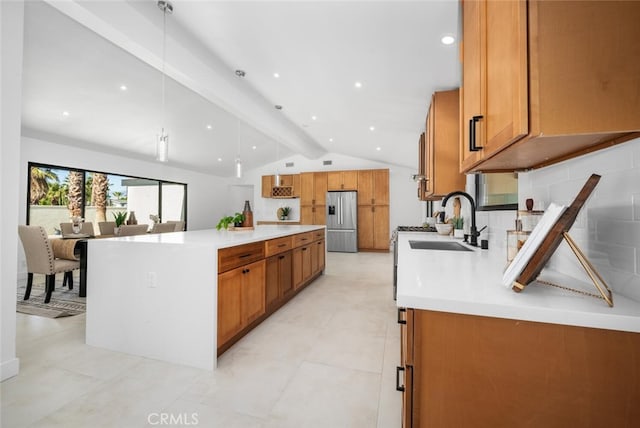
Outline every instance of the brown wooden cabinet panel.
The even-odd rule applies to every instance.
[[[403,413],[403,421],[409,421],[413,427],[448,426],[522,426],[523,421],[534,421],[533,425],[546,427],[585,426],[634,426],[640,418],[640,390],[637,386],[640,382],[640,334],[618,331],[420,310],[413,310],[415,320],[407,319],[408,352],[413,352],[413,361],[408,363],[412,373],[405,373],[405,398],[411,400],[403,409],[411,412],[411,417]],[[578,403],[598,403],[598,405],[582,405]],[[505,407],[505,396],[510,404]]]
[[[373,206],[372,208],[374,212],[373,231],[373,249],[378,250],[389,251],[390,246],[389,225],[389,206]]]
[[[300,205],[313,205],[314,193],[314,172],[306,172],[304,173],[300,173]]]
[[[218,251],[218,272],[221,273],[226,271],[264,258],[264,241],[260,241],[227,248],[223,248]]]
[[[311,243],[294,249],[293,252],[293,285],[294,289],[297,289],[305,283],[311,276]]]
[[[327,172],[314,172],[314,190],[313,205],[326,205],[327,183]]]
[[[640,2],[618,1],[601,1],[585,2],[533,0],[526,2],[483,1],[463,1],[463,71],[461,141],[462,154],[461,171],[510,171],[547,165],[634,138],[640,130],[640,100],[635,89],[640,85],[640,30],[636,20],[640,13]],[[472,154],[469,150],[469,122],[474,116],[483,116],[476,124],[476,144],[484,148]]]
[[[243,272],[242,293],[242,315],[243,327],[247,325],[265,313],[265,260],[250,264],[244,267],[238,268]]]
[[[372,209],[373,206],[358,206],[358,211],[358,249],[370,249],[374,248],[374,217]]]
[[[226,342],[242,329],[241,300],[242,278],[242,269],[240,268],[218,275],[218,318],[217,322],[218,328],[218,346]]]
[[[359,170],[357,182],[358,182],[358,205],[369,205],[374,204],[374,191],[373,170]]]
[[[358,248],[362,250],[374,250],[389,251],[389,206],[368,205],[370,206],[358,206]]]
[[[327,211],[326,205],[322,204],[324,205],[315,205],[314,215],[314,219],[312,224],[317,225],[325,225],[326,223],[326,209]]]
[[[344,171],[331,171],[327,173],[327,187],[329,191],[353,190],[357,190],[357,170],[348,170]]]
[[[262,176],[261,193],[262,198],[271,198],[272,190],[272,189],[274,185],[274,176],[272,175],[265,175],[267,176]]]
[[[389,205],[389,169],[380,169],[378,170],[359,170],[357,179],[358,187],[358,205]]]
[[[288,251],[283,253],[272,256],[266,259],[266,284],[265,301],[266,311],[271,311],[276,307],[293,291],[292,278],[292,252]]]
[[[424,157],[421,161],[422,172],[425,176],[425,180],[420,183],[421,195],[421,200],[438,200],[454,190],[464,190],[466,182],[466,176],[459,172],[460,157],[459,152],[460,147],[459,126],[460,121],[459,98],[459,89],[454,90],[437,92],[433,94],[426,122],[426,133],[420,138],[419,156]]]
[[[293,190],[293,194],[294,198],[300,198],[301,194],[301,187],[300,174],[293,174],[292,177],[293,177],[292,182]]]
[[[326,240],[322,239],[314,242],[313,246],[315,247],[314,255],[316,259],[315,263],[312,260],[312,275],[324,270],[325,266],[325,241]]]

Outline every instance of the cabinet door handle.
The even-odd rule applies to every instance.
[[[406,313],[406,308],[400,308],[399,306],[397,314],[397,323],[400,324],[405,324],[406,326],[407,322],[405,318],[404,320],[401,315],[401,313]]]
[[[247,253],[249,254],[245,254],[238,257],[242,259],[243,258],[244,258],[252,256],[252,253]]]
[[[404,392],[405,391],[405,387],[404,385],[400,385],[399,380],[400,382],[400,371],[404,372],[405,370],[405,368],[403,367],[397,366],[396,371],[396,391]]]
[[[279,256],[280,261],[281,260],[285,258],[285,256]]]
[[[469,121],[469,151],[473,152],[481,150],[483,147],[476,146],[476,124],[479,120],[483,119],[483,115],[478,115],[472,117]]]
[[[279,244],[278,246],[279,248],[284,247],[288,244],[281,243],[283,244]]]
[[[306,251],[307,249],[307,247],[303,247],[302,250],[302,251]]]

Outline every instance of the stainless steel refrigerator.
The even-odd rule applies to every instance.
[[[326,204],[327,213],[326,217],[327,235],[327,251],[340,252],[357,252],[357,192],[353,191],[332,191],[327,193]]]

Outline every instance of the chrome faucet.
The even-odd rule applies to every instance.
[[[476,224],[476,207],[475,203],[473,199],[468,193],[461,191],[455,191],[446,195],[442,201],[441,207],[444,208],[449,198],[453,196],[463,196],[469,200],[471,208],[471,221],[472,223],[470,229],[470,245],[474,246],[478,246],[477,238],[480,234],[477,229]],[[445,212],[443,208],[443,210],[440,214],[441,221],[445,222],[444,221]]]

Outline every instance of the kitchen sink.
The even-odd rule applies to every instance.
[[[412,249],[438,250],[453,251],[473,251],[471,248],[458,242],[452,241],[420,241],[410,240],[409,243]]]

